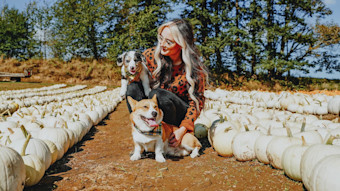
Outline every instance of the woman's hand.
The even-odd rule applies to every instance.
[[[179,146],[183,137],[187,131],[187,129],[183,126],[173,132],[170,136],[169,139],[169,145],[173,147],[175,147]]]

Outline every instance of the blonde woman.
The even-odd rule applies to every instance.
[[[204,94],[205,87],[208,77],[208,73],[200,58],[200,55],[194,43],[194,36],[191,24],[187,21],[183,19],[175,19],[162,25],[158,29],[158,43],[156,47],[148,49],[143,53],[147,61],[147,66],[152,74],[153,78],[151,85],[152,90],[148,96],[150,98],[157,94],[159,106],[164,111],[164,117],[163,122],[179,127],[173,129],[169,139],[170,146],[177,147],[180,143],[185,133],[193,133],[194,129],[194,123],[203,107],[205,99]],[[128,85],[126,96],[130,96],[137,100],[148,98],[143,94],[142,84],[135,82]],[[127,102],[129,111],[132,112],[129,104]]]

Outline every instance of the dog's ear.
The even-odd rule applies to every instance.
[[[128,102],[130,105],[132,111],[134,111],[137,101],[135,100],[130,96],[127,97]]]
[[[124,52],[124,53],[118,56],[117,59],[117,64],[118,66],[122,66],[123,62],[124,64],[126,52]]]
[[[136,58],[136,60],[141,61],[145,64],[146,64],[146,59],[144,55],[143,55],[141,51],[137,50],[135,54]]]
[[[158,103],[157,100],[157,95],[155,93],[153,97],[152,96],[152,101],[157,104]]]

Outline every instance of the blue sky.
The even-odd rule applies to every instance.
[[[340,25],[340,0],[323,0],[328,7],[332,10],[333,14],[327,17],[324,21],[338,23],[336,24]],[[26,6],[29,2],[32,2],[32,0],[0,0],[0,5],[2,8],[3,4],[7,4],[10,7],[14,7],[20,10],[24,10]],[[312,72],[306,75],[298,73],[297,76],[308,76],[322,78],[336,79],[340,79],[340,72],[335,73],[331,74],[321,73],[323,72],[314,73],[316,72]],[[44,1],[48,3],[54,2],[54,0],[38,0],[38,2],[44,2]],[[315,20],[310,21],[315,23]],[[177,16],[171,16],[174,17],[179,17]]]

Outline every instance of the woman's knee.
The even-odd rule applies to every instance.
[[[136,82],[131,82],[133,83],[130,83],[127,87],[126,97],[130,96],[136,100],[140,101],[142,99],[146,98],[146,97],[140,83]]]

